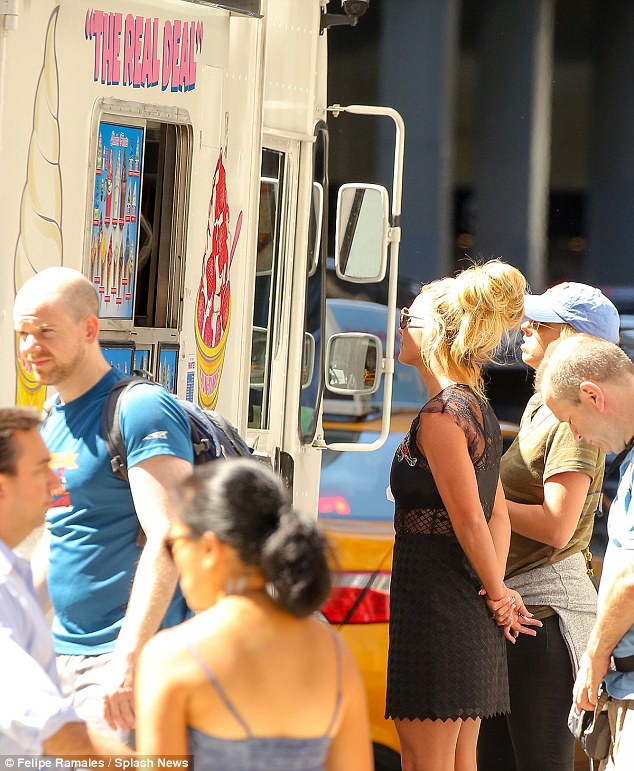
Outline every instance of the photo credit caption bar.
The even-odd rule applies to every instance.
[[[192,771],[194,767],[193,756],[189,755],[179,756],[160,755],[156,756],[78,756],[64,758],[48,756],[28,755],[2,755],[0,759],[0,768],[29,770],[40,771],[46,769],[117,769],[123,771],[128,771],[132,769],[186,769]]]

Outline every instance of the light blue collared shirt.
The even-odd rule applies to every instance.
[[[620,468],[620,479],[616,495],[610,507],[608,526],[609,541],[603,564],[598,603],[600,609],[603,598],[611,584],[614,572],[619,568],[619,551],[626,549],[631,552],[634,559],[634,505],[632,505],[632,490],[634,482],[634,448],[626,456]],[[618,699],[634,699],[634,672],[627,673],[611,671],[604,677],[608,693]],[[634,624],[620,639],[612,654],[621,658],[634,655]]]
[[[13,552],[0,538],[0,755],[27,754],[42,754],[43,742],[67,723],[80,721],[69,699],[62,696],[56,670],[50,630],[34,591],[30,566],[28,562]]]

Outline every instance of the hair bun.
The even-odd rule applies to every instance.
[[[453,279],[442,279],[423,286],[420,294],[413,304],[415,309],[419,301],[426,320],[425,331],[422,341],[421,358],[429,365],[434,358],[446,373],[455,372],[461,381],[471,386],[481,398],[485,398],[481,372],[482,367],[491,360],[495,351],[509,332],[520,325],[523,315],[524,295],[526,291],[526,280],[519,270],[499,260],[492,260],[480,265],[474,265],[460,273]]]
[[[298,617],[302,617],[318,609],[328,596],[330,589],[330,575],[327,558],[327,544],[315,521],[304,521],[292,510],[288,494],[279,477],[270,469],[252,458],[215,461],[196,468],[191,476],[179,486],[179,518],[195,535],[210,531],[233,547],[244,564],[260,570],[267,584],[273,587],[271,594],[279,606]]]
[[[522,273],[516,268],[499,260],[491,260],[485,263],[473,266],[461,272],[456,278],[454,285],[455,299],[464,312],[485,314],[490,313],[502,313],[510,326],[520,322],[523,317],[524,294],[526,293],[526,281]]]
[[[326,554],[326,540],[315,523],[302,520],[293,510],[286,510],[281,513],[279,528],[267,538],[262,550],[260,567],[267,583],[273,587],[272,596],[278,605],[296,617],[302,618],[317,610],[329,596],[331,584]]]

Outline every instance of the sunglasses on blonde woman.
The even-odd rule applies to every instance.
[[[419,317],[417,317],[410,314],[408,308],[402,308],[400,315],[399,325],[402,330],[408,327],[417,328],[421,328],[421,325],[416,325],[411,323],[413,318],[418,321],[424,321]]]

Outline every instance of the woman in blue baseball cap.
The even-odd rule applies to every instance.
[[[534,771],[573,770],[575,741],[567,726],[575,675],[592,627],[596,609],[596,592],[584,557],[591,537],[595,512],[599,506],[606,458],[600,449],[575,439],[569,426],[558,421],[543,402],[537,382],[537,391],[527,404],[516,439],[502,459],[500,473],[513,530],[504,581],[522,595],[529,610],[544,624],[536,637],[521,636],[514,645],[507,645],[511,713],[483,721],[478,747],[478,767],[483,771]],[[619,313],[599,288],[568,281],[551,288],[542,294],[525,296],[522,351],[523,361],[536,371],[549,344],[558,338],[582,332],[617,343],[619,336]]]

